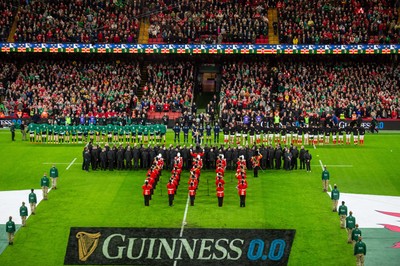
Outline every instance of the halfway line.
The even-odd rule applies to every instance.
[[[186,220],[188,209],[190,197],[190,195],[188,194],[185,210],[182,223],[179,237],[182,237],[183,235],[184,227],[186,224]],[[177,260],[175,260],[173,265],[176,266],[177,264]]]
[[[78,158],[74,158],[72,162],[70,163],[66,169],[67,170],[70,168],[77,159]]]

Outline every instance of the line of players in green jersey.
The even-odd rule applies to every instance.
[[[109,124],[104,126],[91,124],[89,125],[68,125],[46,124],[40,124],[30,123],[28,127],[30,142],[43,143],[85,143],[89,141],[95,142],[136,143],[157,143],[166,142],[166,133],[167,129],[166,125],[161,124],[143,125],[139,124],[121,125],[115,125]]]

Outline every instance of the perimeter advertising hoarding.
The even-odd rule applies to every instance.
[[[392,119],[378,119],[378,129],[383,130],[400,130],[400,120]],[[28,118],[17,119],[13,118],[14,119],[8,118],[0,118],[0,127],[9,127],[11,124],[15,124],[18,128],[22,121],[24,121],[26,125],[30,123],[32,119]],[[361,125],[367,130],[369,129],[371,124],[369,120],[364,120],[363,124]],[[343,128],[344,127],[348,124],[350,124],[351,120],[350,119],[348,120],[339,122],[339,126]],[[155,120],[151,120],[148,122],[158,123],[162,123],[161,119],[157,120],[156,118]],[[175,121],[171,120],[168,122],[171,122],[169,126],[170,127],[172,127],[172,125],[175,125]],[[46,119],[42,119],[40,123],[46,123],[47,121]]]
[[[144,265],[287,265],[296,230],[236,229],[185,229],[183,236],[179,237],[181,229],[151,228],[111,228],[107,227],[97,228],[87,228],[71,227],[64,264],[69,265],[86,264],[90,265],[95,264]]]

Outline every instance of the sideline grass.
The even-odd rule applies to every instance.
[[[52,165],[42,164],[51,162],[66,163],[57,165],[60,173],[58,190],[50,192],[48,201],[40,203],[36,216],[31,216],[28,220],[27,227],[22,229],[17,233],[14,246],[7,248],[0,258],[0,265],[63,265],[69,229],[73,226],[88,227],[157,227],[180,228],[187,198],[187,172],[182,172],[182,182],[179,188],[174,207],[169,207],[164,183],[169,174],[164,170],[160,185],[157,188],[150,207],[144,208],[141,188],[145,175],[145,171],[82,172],[81,167],[83,145],[42,145],[19,141],[11,142],[8,131],[0,131],[0,140],[2,144],[0,176],[0,190],[27,189],[31,187],[37,187],[43,172],[47,172]],[[244,228],[297,229],[288,265],[336,265],[351,265],[355,263],[351,246],[346,244],[346,233],[340,229],[337,214],[331,212],[330,199],[322,192],[320,178],[321,166],[314,166],[311,173],[299,170],[290,172],[273,170],[260,171],[259,178],[253,178],[251,172],[248,173],[249,188],[245,208],[239,208],[239,200],[235,187],[237,182],[231,178],[234,172],[227,172],[224,204],[224,208],[218,208],[214,188],[215,172],[203,170],[194,208],[189,206],[187,220],[187,227],[198,228]],[[386,134],[384,135],[366,135],[366,146],[347,146],[343,147],[325,146],[310,150],[313,156],[313,165],[319,165],[319,160],[328,165],[353,165],[353,167],[330,167],[331,184],[337,183],[342,192],[400,196],[400,181],[397,174],[400,169],[398,162],[400,147],[400,134]],[[76,157],[76,163],[66,170],[68,164]]]

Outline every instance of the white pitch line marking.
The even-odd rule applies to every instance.
[[[322,169],[323,171],[324,169],[323,164],[321,160],[319,160],[320,165]]]
[[[72,162],[70,163],[66,169],[67,170],[72,166],[77,159],[78,158],[74,158]]]
[[[327,167],[330,166],[328,167],[333,167],[336,168],[334,167],[341,168],[350,168],[354,166],[352,165],[327,165]],[[320,164],[314,164],[311,166],[317,166]]]
[[[189,202],[190,198],[189,193],[188,195],[186,204],[183,218],[181,228],[179,237],[182,237],[183,235],[184,228],[187,223],[186,220],[187,215],[188,211]],[[177,260],[175,260],[173,265],[176,266],[177,264]]]
[[[41,164],[48,165],[53,165],[51,164],[58,165],[68,165],[72,163],[69,162],[65,163],[61,163],[53,162],[55,163],[50,162],[46,162]],[[73,163],[76,164],[80,164],[78,163]]]

